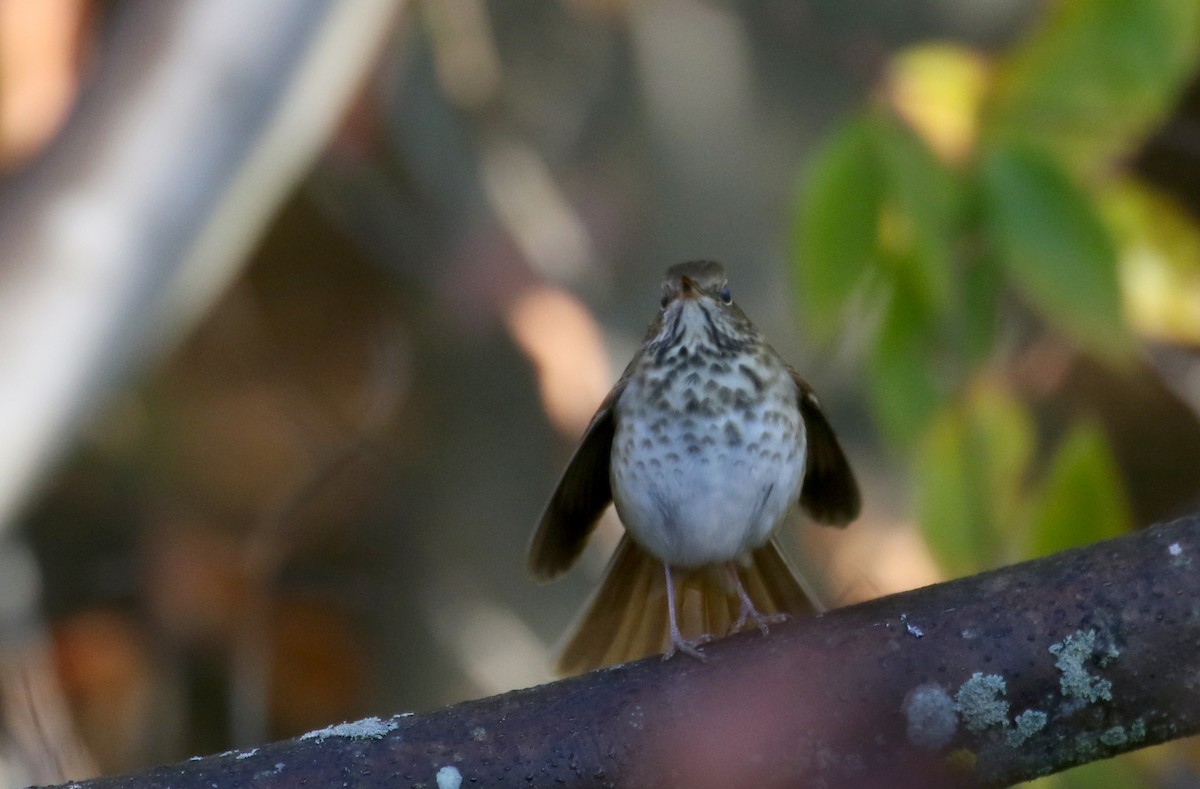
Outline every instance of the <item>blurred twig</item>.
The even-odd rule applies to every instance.
[[[116,380],[152,353],[160,352],[201,314],[235,274],[266,220],[316,155],[381,45],[400,0],[264,0],[252,4],[235,0],[137,1],[123,4],[96,83],[47,155],[0,197],[0,383],[0,413],[5,413],[6,439],[0,449],[0,529],[6,528],[42,473]]]
[[[89,788],[234,785],[433,785],[438,774],[482,785],[645,786],[1001,786],[1200,731],[1200,688],[1191,680],[1200,668],[1200,619],[1194,615],[1200,584],[1193,562],[1200,553],[1200,514],[1167,525],[1012,567],[877,600],[778,627],[766,641],[753,632],[708,645],[708,661],[651,659],[544,686],[451,707],[431,714],[361,721],[256,749],[190,761],[135,776],[102,779],[76,785]]]
[[[306,473],[294,481],[267,509],[255,524],[244,549],[245,572],[251,588],[245,606],[239,613],[240,622],[230,669],[231,676],[230,699],[232,740],[236,743],[257,742],[267,735],[269,719],[271,624],[275,609],[279,576],[299,541],[295,526],[299,511],[337,477],[345,473],[374,449],[381,430],[393,419],[404,392],[402,351],[395,333],[380,337],[373,347],[372,364],[362,388],[361,407],[354,410],[358,417],[350,426],[331,425],[316,405],[301,391],[288,391],[289,375],[280,375],[280,390],[290,395],[286,403],[294,419],[300,439],[310,447],[312,459]],[[265,343],[261,332],[254,332],[255,339]]]
[[[115,383],[187,330],[235,275],[266,221],[316,156],[381,46],[402,0],[175,0],[135,0],[121,4],[94,81],[61,135],[22,177],[9,182],[0,197],[0,408],[6,433],[0,448],[0,535],[14,524],[37,483]],[[50,670],[0,668],[0,678],[7,691],[5,727],[9,736],[67,738],[67,726],[57,724],[61,705]],[[37,594],[19,590],[29,607],[19,618],[36,618]],[[0,625],[0,643],[9,646],[22,635]],[[44,751],[76,750],[75,744],[44,743]],[[13,579],[3,577],[5,595],[14,596]],[[41,725],[22,726],[17,712]],[[44,679],[34,688],[29,677]]]

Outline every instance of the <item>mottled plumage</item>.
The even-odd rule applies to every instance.
[[[640,349],[595,415],[546,509],[529,549],[530,570],[539,579],[552,579],[574,563],[603,510],[612,501],[627,532],[561,659],[558,669],[568,674],[665,650],[697,653],[697,644],[752,621],[764,630],[784,614],[812,610],[810,599],[771,536],[797,499],[816,521],[843,526],[859,514],[859,493],[848,463],[809,386],[769,346],[731,298],[722,266],[707,260],[671,266],[663,286],[662,308]]]

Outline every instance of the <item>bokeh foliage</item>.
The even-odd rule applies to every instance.
[[[873,103],[830,134],[806,172],[795,230],[794,254],[808,327],[825,340],[849,327],[864,338],[869,403],[883,437],[912,467],[914,505],[929,546],[945,571],[959,575],[1115,535],[1131,527],[1132,518],[1109,440],[1100,421],[1082,413],[1054,442],[1039,434],[1030,398],[1014,381],[1013,360],[1036,339],[1049,337],[1120,372],[1131,368],[1138,337],[1194,341],[1200,330],[1200,231],[1167,199],[1136,180],[1122,164],[1166,115],[1200,61],[1200,5],[1192,0],[1060,0],[1011,51],[990,55],[949,44],[920,46],[895,56]]]
[[[944,44],[916,48],[895,57],[876,102],[831,134],[810,165],[797,224],[795,253],[808,320],[818,336],[829,337],[849,322],[867,329],[866,360],[871,406],[885,440],[914,459],[915,502],[931,547],[946,570],[959,574],[1111,535],[1129,527],[1130,519],[1111,450],[1101,424],[1085,419],[1068,430],[1057,446],[1039,446],[1029,405],[1012,384],[1005,364],[1030,335],[1047,329],[1077,349],[1122,370],[1132,356],[1137,327],[1124,314],[1133,249],[1157,244],[1153,257],[1183,271],[1194,265],[1195,228],[1175,214],[1146,207],[1167,202],[1122,170],[1121,161],[1164,116],[1199,60],[1200,4],[1169,0],[1133,4],[1110,0],[1069,0],[1055,4],[1019,46],[995,57]],[[1174,223],[1168,234],[1154,226]]]

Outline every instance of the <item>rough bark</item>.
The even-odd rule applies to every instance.
[[[683,656],[665,662],[655,658],[426,714],[363,721],[254,749],[165,766],[140,775],[84,782],[81,788],[340,785],[435,786],[454,786],[457,775],[465,786],[802,786],[859,787],[1001,786],[1196,732],[1200,721],[1200,572],[1200,515],[1121,538],[991,572],[884,598],[779,626],[766,638],[751,632],[710,644],[706,663]]]

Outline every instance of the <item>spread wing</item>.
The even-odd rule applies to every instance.
[[[550,499],[530,543],[527,565],[532,575],[539,580],[552,580],[570,567],[582,551],[600,516],[611,501],[612,494],[609,476],[611,449],[615,428],[614,406],[625,386],[624,376],[600,405]]]
[[[861,496],[852,470],[831,426],[826,418],[810,385],[789,367],[790,373],[797,386],[799,408],[805,423],[807,438],[807,458],[805,475],[801,490],[800,505],[815,520],[826,525],[845,526],[858,517],[861,507]]]

